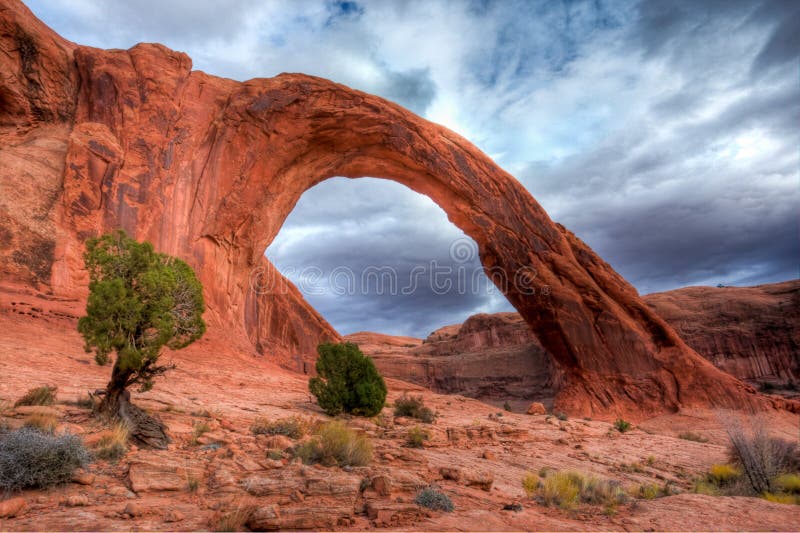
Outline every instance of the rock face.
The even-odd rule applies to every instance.
[[[475,314],[462,323],[438,328],[424,340],[362,332],[346,336],[345,340],[357,343],[371,357],[384,375],[419,384],[440,392],[456,393],[477,398],[498,400],[531,399],[548,399],[557,390],[559,381],[558,367],[519,314],[515,313]],[[643,296],[644,301],[678,331],[690,346],[720,369],[742,380],[753,382],[765,381],[781,384],[800,381],[800,279],[781,283],[744,288],[691,287]]]
[[[645,302],[668,322],[690,346],[719,368],[743,380],[773,380],[780,383],[800,381],[800,279],[787,282],[743,288],[733,287],[691,287],[644,296]]]
[[[140,44],[128,50],[101,50],[73,44],[56,35],[17,0],[7,0],[0,9],[0,146],[3,189],[0,258],[4,281],[32,285],[61,297],[86,297],[86,278],[80,259],[85,238],[120,227],[161,251],[182,257],[194,267],[206,290],[210,334],[229,337],[230,344],[256,350],[284,364],[298,366],[294,356],[311,353],[318,342],[339,336],[262,255],[303,192],[329,176],[389,178],[431,198],[444,209],[451,221],[478,242],[481,261],[564,373],[556,403],[566,412],[636,416],[694,405],[767,408],[773,403],[701,358],[639,298],[635,290],[576,236],[552,220],[521,184],[465,139],[388,101],[316,77],[288,74],[240,83],[191,70],[190,57],[156,44]]]

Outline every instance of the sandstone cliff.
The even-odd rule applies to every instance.
[[[372,357],[384,375],[422,385],[437,391],[496,401],[533,400],[549,402],[558,387],[559,378],[556,365],[518,313],[499,313],[473,315],[462,324],[449,325],[435,330],[424,340],[363,332],[346,336],[345,340],[357,343],[363,351]],[[717,367],[751,384],[766,383],[783,384],[800,381],[800,279],[781,283],[744,288],[691,287],[644,296],[644,300],[684,337],[688,344]]]
[[[0,254],[3,281],[79,300],[85,297],[87,279],[80,259],[85,238],[117,228],[153,242],[158,250],[182,257],[194,267],[206,290],[209,332],[244,350],[255,350],[280,363],[298,368],[319,341],[339,336],[262,255],[303,192],[326,178],[375,176],[395,180],[435,200],[453,223],[477,241],[482,263],[503,278],[500,287],[552,356],[563,377],[556,401],[563,410],[612,417],[622,413],[634,417],[692,406],[769,408],[778,404],[710,365],[683,342],[673,329],[644,303],[633,288],[576,236],[553,221],[522,185],[462,137],[385,100],[318,78],[293,73],[238,83],[193,70],[189,56],[156,44],[140,44],[128,50],[103,50],[72,44],[51,31],[17,0],[5,0],[0,8],[0,179],[3,189],[0,216],[4,229]]]

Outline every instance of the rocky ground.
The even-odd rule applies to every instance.
[[[272,419],[295,415],[326,420],[307,392],[307,377],[284,370],[264,359],[207,338],[180,352],[166,355],[179,366],[146,394],[134,394],[134,402],[163,418],[174,440],[166,451],[131,448],[118,462],[97,460],[70,484],[45,491],[32,490],[0,497],[0,521],[1,530],[199,530],[221,528],[232,514],[248,512],[250,529],[552,530],[795,530],[800,527],[796,506],[773,503],[755,498],[706,496],[690,492],[693,480],[725,458],[725,437],[715,412],[683,412],[647,420],[622,435],[607,422],[502,411],[495,406],[461,396],[437,394],[407,382],[389,379],[389,403],[405,392],[421,395],[439,415],[432,425],[393,416],[389,406],[376,419],[348,419],[347,425],[368,435],[375,449],[370,466],[346,468],[301,465],[287,453],[268,456],[267,449],[287,449],[295,443],[286,437],[254,436],[249,429],[256,416]],[[104,386],[110,370],[93,363],[73,325],[77,311],[69,301],[56,301],[18,293],[0,291],[0,401],[6,405],[2,420],[16,428],[37,408],[58,417],[58,431],[77,433],[90,447],[109,431],[108,425],[74,402],[86,392]],[[526,497],[520,482],[525,474],[545,469],[577,471],[619,481],[628,489],[644,484],[671,485],[679,494],[650,500],[634,499],[611,512],[585,505],[569,511],[546,507]],[[58,401],[53,407],[17,408],[10,407],[28,388],[45,384],[58,385]],[[417,491],[436,483],[456,504],[453,513],[424,510],[412,502]],[[769,418],[769,429],[786,439],[797,439],[798,415],[774,413]],[[422,449],[405,446],[409,428],[422,425],[432,436]],[[677,438],[683,431],[693,431],[708,439],[704,444]],[[203,425],[208,430],[198,437],[195,428]],[[519,503],[517,510],[503,508]]]

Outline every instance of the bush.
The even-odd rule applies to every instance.
[[[745,430],[739,420],[730,418],[725,421],[726,431],[730,439],[729,454],[732,463],[739,466],[750,487],[756,494],[771,493],[776,493],[776,480],[781,474],[798,469],[798,449],[796,443],[776,438],[770,437],[765,427],[763,420],[759,418],[750,418],[749,430]]]
[[[618,481],[601,479],[592,476],[588,476],[575,472],[556,472],[547,475],[543,480],[536,480],[531,473],[523,479],[523,486],[528,494],[534,497],[545,506],[557,506],[563,509],[570,509],[579,503],[604,506],[608,509],[613,509],[618,505],[626,502],[628,497]]]
[[[422,448],[424,444],[430,437],[428,432],[424,430],[417,426],[409,430],[407,437],[406,442],[409,447],[416,448]]]
[[[776,484],[779,489],[785,492],[797,494],[800,494],[800,475],[794,474],[785,474],[778,477],[775,481]]]
[[[28,390],[25,395],[15,402],[14,406],[31,406],[35,405],[44,406],[55,404],[57,388],[56,386],[43,386]]]
[[[540,483],[539,478],[531,472],[527,472],[523,477],[522,482],[522,486],[528,498],[531,498],[535,495]]]
[[[128,425],[122,422],[118,422],[112,427],[110,431],[99,440],[95,449],[95,454],[98,458],[110,461],[117,461],[123,457],[127,452],[130,431]]]
[[[614,422],[614,428],[618,430],[620,433],[624,433],[630,430],[632,426],[631,427],[631,423],[620,418]]]
[[[709,481],[719,486],[729,484],[739,479],[741,475],[741,471],[729,464],[713,464],[709,470],[708,475]]]
[[[310,423],[298,416],[292,416],[272,421],[262,417],[256,418],[251,428],[252,434],[275,435],[283,435],[293,439],[298,439],[304,436],[308,431]]]
[[[394,415],[397,417],[407,417],[414,418],[426,423],[433,423],[435,419],[436,415],[431,409],[425,406],[422,396],[408,396],[405,394],[395,401]]]
[[[417,493],[414,501],[417,505],[433,510],[439,510],[447,512],[452,512],[455,508],[450,498],[436,487],[431,486],[424,489]]]
[[[18,430],[5,434],[0,441],[0,490],[13,491],[29,488],[44,488],[68,482],[76,469],[86,466],[90,460],[90,455],[83,445],[79,437],[67,434],[55,436],[32,428],[24,427]]]
[[[195,445],[199,445],[199,438],[203,435],[211,430],[211,428],[207,422],[194,422],[191,440],[191,444]]]
[[[309,390],[316,398],[321,408],[329,415],[335,416],[343,412],[363,416],[374,416],[380,412],[384,406],[387,390],[385,383],[371,359],[363,355],[356,344],[350,343],[323,343],[318,346],[319,357],[316,363],[317,377],[313,377],[309,382]]]
[[[341,467],[346,466],[365,466],[372,460],[372,445],[366,436],[358,434],[339,421],[333,421],[321,426],[313,438],[296,446],[294,452],[305,464],[319,463],[329,466],[337,465]]]
[[[691,432],[683,432],[678,435],[679,438],[685,440],[701,443],[707,443],[708,439],[698,434]]]

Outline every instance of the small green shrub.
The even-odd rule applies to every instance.
[[[57,388],[56,386],[43,386],[41,387],[33,388],[27,391],[26,394],[15,402],[14,406],[32,406],[34,405],[47,406],[55,404]]]
[[[294,450],[295,456],[299,457],[305,464],[319,463],[329,466],[364,466],[370,463],[372,456],[372,445],[367,437],[355,432],[339,421],[333,421],[323,425],[317,430],[317,434],[308,441],[298,444]]]
[[[252,434],[277,435],[283,435],[293,439],[301,439],[308,431],[310,423],[299,416],[293,416],[271,421],[263,417],[256,418],[251,428]]]
[[[436,487],[431,486],[425,488],[418,492],[414,500],[417,505],[433,510],[439,510],[447,512],[452,512],[455,508],[455,507],[448,495],[443,492]]]
[[[625,433],[631,429],[631,423],[620,418],[614,422],[614,428],[621,433]]]
[[[371,359],[363,355],[358,346],[352,343],[323,343],[318,346],[319,357],[316,363],[317,376],[309,380],[309,390],[316,398],[321,408],[329,415],[335,416],[343,412],[368,417],[377,415],[383,409],[387,392],[386,384]]]
[[[269,451],[268,449],[266,454],[269,459],[274,460],[281,460],[283,457],[283,452],[280,450],[274,449],[270,449]]]
[[[696,433],[690,432],[683,432],[678,435],[680,439],[701,443],[707,443],[708,439]]]
[[[407,435],[406,443],[409,447],[416,448],[422,448],[424,444],[430,437],[429,433],[418,426],[410,429]]]
[[[424,401],[422,396],[408,396],[405,394],[395,401],[394,415],[397,417],[408,417],[417,419],[425,423],[433,423],[435,419],[436,415],[431,409],[424,405]]]
[[[34,428],[24,427],[18,430],[6,433],[0,441],[0,490],[15,491],[30,488],[45,488],[68,482],[76,469],[86,466],[90,460],[90,455],[83,445],[79,437],[67,434],[55,435],[44,433]]]

